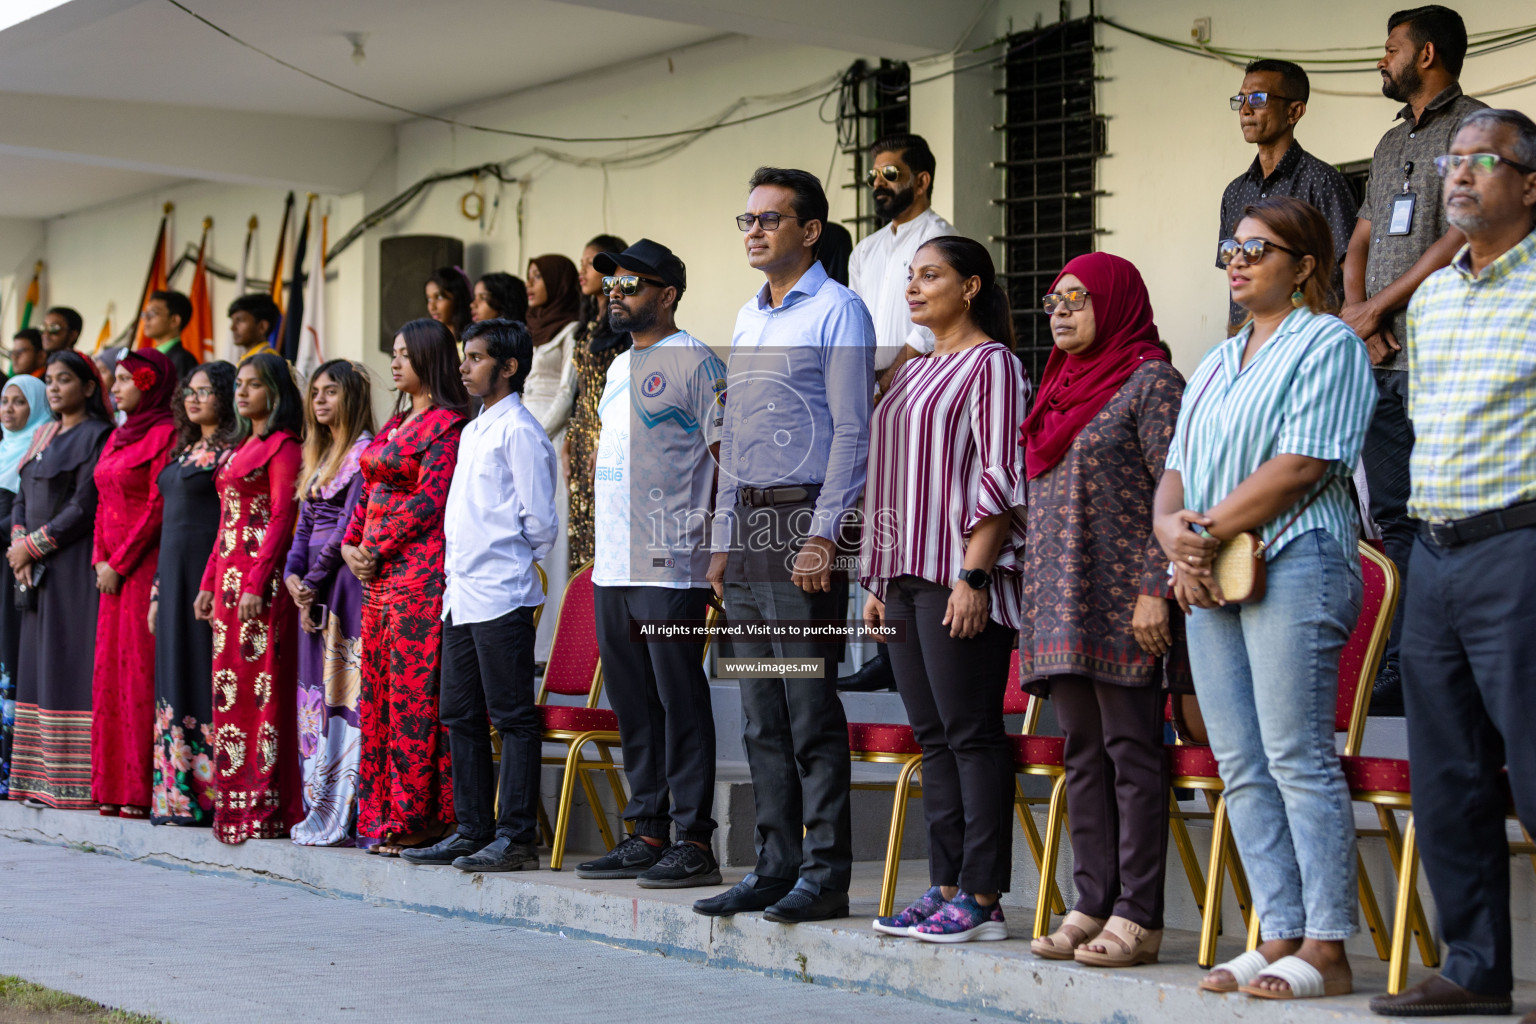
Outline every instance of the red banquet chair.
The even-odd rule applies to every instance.
[[[893,791],[893,802],[878,914],[886,917],[893,912],[900,859],[909,801],[922,795],[922,788],[913,781],[921,775],[921,749],[909,725],[886,723],[848,723],[850,756],[856,762],[899,764],[901,769],[895,782],[865,782],[852,784],[854,789]],[[1019,661],[1016,649],[1011,655],[1009,677],[1004,697],[1004,715],[1024,715],[1023,736],[1012,736],[1018,761],[1021,739],[1052,739],[1030,736],[1038,723],[1039,700],[1019,688]],[[1058,910],[1062,899],[1055,886],[1052,873],[1046,871],[1046,850],[1029,809],[1030,804],[1038,801],[1025,797],[1016,782],[1015,810],[1026,836],[1037,867],[1042,873],[1042,892],[1047,892]]]

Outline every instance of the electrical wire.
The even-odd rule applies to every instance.
[[[675,131],[615,136],[570,137],[520,131],[477,124],[418,110],[368,95],[311,72],[249,42],[194,11],[179,0],[165,1],[227,39],[291,71],[357,99],[407,116],[476,132],[537,141],[567,144],[631,142],[673,139],[706,133],[722,128],[751,123],[794,110],[824,98],[831,91],[821,92],[774,109],[738,118]]]

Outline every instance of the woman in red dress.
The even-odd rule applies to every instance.
[[[221,504],[221,528],[195,603],[195,617],[212,622],[213,636],[213,715],[216,789],[213,828],[217,840],[233,844],[252,838],[280,838],[303,817],[296,732],[294,606],[280,577],[297,518],[296,481],[300,469],[303,404],[285,359],[266,352],[248,358],[238,369],[235,403],[241,420],[249,425],[248,438],[215,477]]]
[[[155,703],[155,641],[147,626],[160,539],[163,503],[155,481],[170,458],[175,429],[170,404],[179,383],[171,360],[153,348],[126,353],[117,364],[111,391],[118,410],[126,413],[126,422],[111,434],[93,473],[99,497],[94,529],[93,562],[100,596],[93,681],[92,756],[92,791],[101,813],[146,818],[150,801]]]
[[[469,399],[459,376],[456,344],[450,329],[435,320],[417,319],[402,327],[394,342],[391,375],[400,394],[394,414],[360,458],[365,492],[355,509],[343,543],[342,555],[364,586],[362,621],[363,676],[359,707],[362,738],[359,786],[358,835],[380,841],[369,851],[395,857],[402,848],[433,842],[451,828],[454,818],[447,735],[438,718],[438,703],[444,546],[443,515]]]

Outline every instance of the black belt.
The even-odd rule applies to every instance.
[[[1425,522],[1423,530],[1425,538],[1440,547],[1454,547],[1486,539],[1513,530],[1536,525],[1536,501],[1530,501],[1506,508],[1461,519],[1442,522]]]
[[[760,488],[742,487],[738,489],[738,504],[747,507],[772,507],[780,505],[799,504],[813,500],[819,495],[821,484],[805,484]]]

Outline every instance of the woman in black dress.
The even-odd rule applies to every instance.
[[[113,423],[104,401],[105,389],[93,361],[69,349],[51,354],[44,379],[48,404],[55,419],[39,431],[31,455],[20,468],[20,489],[12,509],[11,543],[6,557],[19,582],[27,585],[33,606],[22,613],[11,787],[12,797],[63,809],[92,809],[90,746],[95,633],[99,595],[92,558],[92,539],[97,500],[93,471]]]
[[[156,699],[151,814],[153,824],[211,825],[214,801],[212,730],[212,632],[209,623],[195,620],[192,607],[220,525],[220,501],[214,482],[215,472],[239,444],[242,434],[234,403],[235,366],[219,360],[201,365],[184,378],[180,400],[174,404],[178,433],[175,455],[156,481],[164,501],[164,517],[155,595],[149,611],[149,627],[156,636]]]
[[[43,382],[38,378],[23,374],[8,380],[0,390],[0,425],[4,428],[0,446],[0,520],[9,523],[12,507],[19,489],[19,468],[39,429],[51,419]],[[8,796],[15,704],[15,684],[19,652],[21,615],[13,598],[15,577],[8,564],[0,561],[0,797]]]

